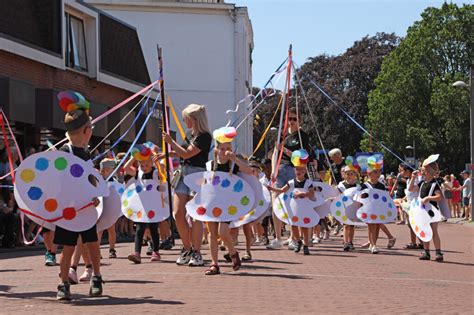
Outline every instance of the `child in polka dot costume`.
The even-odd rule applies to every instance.
[[[234,128],[219,128],[212,133],[216,144],[214,155],[214,159],[211,163],[211,167],[213,171],[219,171],[232,173],[235,177],[239,171],[248,174],[253,174],[252,170],[246,161],[237,157],[232,149],[232,140],[237,134]],[[241,268],[241,261],[238,253],[234,246],[234,242],[230,233],[229,222],[206,222],[209,232],[209,244],[211,255],[211,264],[210,269],[206,270],[205,275],[213,275],[220,274],[220,268],[218,262],[218,237],[222,240],[228,249],[230,258],[232,262],[232,267],[235,272]]]
[[[291,162],[293,163],[295,172],[295,178],[291,180],[281,188],[276,188],[271,186],[267,186],[268,189],[279,194],[286,193],[291,188],[306,188],[307,192],[295,192],[293,198],[297,199],[302,198],[307,198],[314,201],[316,196],[315,189],[311,183],[307,175],[307,163],[309,160],[309,155],[305,150],[301,149],[302,150],[297,150],[292,153]],[[306,227],[300,227],[291,225],[292,237],[297,240],[297,244],[294,250],[296,253],[300,252],[302,246],[304,255],[310,255],[309,247],[311,239],[310,237],[312,228]],[[303,240],[302,242],[300,236],[302,234]],[[314,225],[318,224],[317,220]]]

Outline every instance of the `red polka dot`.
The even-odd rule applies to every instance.
[[[311,221],[311,219],[307,217],[306,216],[303,220],[304,224],[309,224]]]
[[[421,231],[420,234],[420,236],[424,238],[426,236],[424,231]]]
[[[151,219],[155,216],[155,212],[152,210],[150,210],[147,214],[148,218]]]
[[[291,222],[298,222],[299,220],[300,219],[296,216],[293,216],[291,220],[293,221]]]
[[[367,214],[366,213],[362,213],[361,215],[362,219],[366,219],[367,218]]]
[[[67,208],[63,209],[63,215],[64,219],[69,220],[71,220],[75,218],[76,216],[76,210],[72,207]]]
[[[373,214],[369,217],[373,220],[376,220],[377,219],[377,215]]]
[[[204,215],[206,213],[206,209],[203,207],[199,207],[196,211],[198,215]]]

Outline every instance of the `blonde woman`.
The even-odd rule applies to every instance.
[[[183,177],[190,174],[205,170],[212,141],[212,137],[209,131],[207,116],[205,106],[194,104],[190,104],[182,111],[182,116],[188,130],[190,131],[187,135],[185,140],[181,145],[171,138],[169,134],[163,133],[163,138],[166,143],[170,144],[171,150],[170,155],[181,158],[181,167],[182,175],[175,187],[173,198],[174,215],[176,222],[177,228],[183,243],[183,248],[180,257],[176,260],[177,265],[203,266],[204,262],[200,252],[203,233],[203,226],[202,222],[189,219],[193,222],[187,222],[185,205],[192,197],[192,192],[188,186],[184,184]]]

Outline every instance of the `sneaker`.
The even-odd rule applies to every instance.
[[[171,238],[168,238],[162,242],[161,243],[159,247],[160,250],[170,250],[174,247],[173,246]]]
[[[250,261],[252,260],[252,256],[250,252],[246,252],[242,257],[242,261]]]
[[[267,245],[269,244],[269,240],[268,237],[264,236],[262,236],[261,239],[261,244],[263,245]]]
[[[104,282],[101,276],[96,276],[94,275],[91,279],[90,283],[90,287],[89,296],[94,297],[101,297],[103,292],[102,285]]]
[[[343,251],[350,251],[350,247],[349,243],[344,243],[343,247]]]
[[[429,252],[425,251],[423,251],[421,257],[420,255],[419,260],[430,260],[430,256]]]
[[[236,251],[234,255],[231,255],[232,263],[233,263],[232,268],[235,271],[239,270],[241,266],[241,262],[238,251],[237,253]]]
[[[150,243],[147,249],[146,254],[147,256],[151,256],[153,252],[153,248],[151,244],[152,243]]]
[[[321,240],[319,237],[315,236],[314,236],[312,240],[312,243],[314,244],[318,244],[322,241]]]
[[[128,260],[136,264],[140,264],[141,262],[141,257],[140,253],[136,252],[129,254],[127,258],[128,258]]]
[[[69,271],[68,276],[70,284],[74,285],[77,284],[78,284],[78,280],[77,271],[73,268],[69,268]]]
[[[223,255],[223,257],[227,263],[233,262],[232,261],[229,251],[228,253],[227,251],[227,253]]]
[[[352,242],[350,242],[349,245],[350,251],[354,251],[355,249],[355,248]]]
[[[308,246],[303,246],[303,254],[306,255],[310,255],[310,252]]]
[[[444,261],[444,256],[442,252],[440,251],[436,251],[435,261],[440,262]]]
[[[157,252],[153,252],[151,256],[151,259],[149,259],[153,262],[154,261],[160,261],[161,259],[161,257],[159,253]]]
[[[379,252],[378,248],[374,245],[374,246],[371,247],[371,253],[374,254],[378,254]]]
[[[291,239],[287,238],[289,239],[284,240],[282,244],[285,245],[289,245],[291,241]]]
[[[294,252],[297,253],[299,253],[301,249],[302,245],[303,247],[303,242],[301,240],[297,240],[299,241],[295,244]]]
[[[192,254],[188,264],[188,266],[194,267],[195,266],[204,266],[204,262],[200,253],[195,251]]]
[[[57,288],[58,289],[57,294],[57,300],[62,300],[69,301],[72,299],[70,291],[70,285],[68,282],[64,282],[64,283],[59,284]]]
[[[294,241],[295,240],[291,240],[288,245],[288,250],[296,250],[294,249],[298,246],[298,242]]]
[[[190,261],[192,252],[191,251],[187,251],[183,249],[181,252],[180,257],[177,259],[176,264],[179,265],[187,265],[189,262]]]
[[[269,243],[270,244],[265,247],[268,249],[278,249],[282,247],[283,246],[283,242],[284,241],[275,239],[273,240]]]
[[[56,264],[56,254],[50,253],[52,252],[47,251],[45,254],[45,266],[55,266]]]
[[[323,240],[329,240],[330,234],[330,232],[329,231],[325,231],[323,234]]]
[[[80,282],[85,282],[90,281],[90,280],[92,276],[92,272],[93,272],[92,268],[86,268],[84,272],[79,279]]]
[[[367,248],[371,249],[371,245],[370,242],[368,242],[364,243],[362,246],[361,244],[361,248],[366,249]]]
[[[394,246],[396,242],[396,238],[390,238],[388,241],[387,248],[390,249],[393,247],[394,247]]]
[[[110,249],[109,252],[109,258],[112,259],[117,258],[117,255],[115,249]]]

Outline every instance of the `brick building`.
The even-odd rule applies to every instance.
[[[0,14],[0,104],[12,124],[17,139],[22,150],[31,147],[37,147],[49,140],[53,142],[63,138],[65,130],[62,121],[64,114],[58,106],[57,95],[59,91],[68,89],[80,92],[91,102],[91,116],[97,116],[150,83],[150,77],[144,59],[141,45],[135,28],[81,1],[63,0],[17,0],[3,2]],[[138,97],[121,109],[108,116],[95,126],[92,144],[96,143],[123,118],[142,97]],[[161,111],[156,110],[140,140],[151,140],[158,143],[160,136]],[[147,113],[147,108],[133,130],[125,137],[122,149],[133,140]],[[136,116],[133,112],[110,138],[112,141],[125,131]],[[152,93],[149,103],[156,97],[156,93]]]

